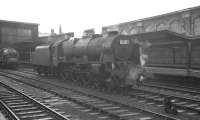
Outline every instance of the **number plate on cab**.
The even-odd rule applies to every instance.
[[[129,44],[130,41],[128,40],[120,40],[120,44]]]

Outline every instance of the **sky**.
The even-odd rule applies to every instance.
[[[94,28],[97,33],[100,33],[103,26],[111,25],[126,22],[144,18],[153,16],[167,13],[196,6],[200,6],[200,0],[0,0],[0,19],[5,20],[25,22],[38,23],[39,25],[39,32],[44,33],[50,33],[50,29],[54,29],[57,34],[59,30],[59,25],[62,25],[62,32],[75,32],[75,36],[81,36],[83,31],[84,30]]]

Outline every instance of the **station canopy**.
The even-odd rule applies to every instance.
[[[146,41],[148,41],[153,45],[157,45],[172,44],[178,44],[183,43],[189,40],[189,37],[185,36],[185,35],[174,32],[167,30],[163,30],[161,31],[149,32],[136,34],[134,35],[133,36],[142,41],[148,40]]]

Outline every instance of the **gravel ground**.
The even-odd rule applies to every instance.
[[[0,110],[0,120],[9,120],[7,119],[6,118],[2,113]]]

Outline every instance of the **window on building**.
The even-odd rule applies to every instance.
[[[195,19],[194,22],[194,34],[196,35],[200,35],[200,17],[199,17]]]

